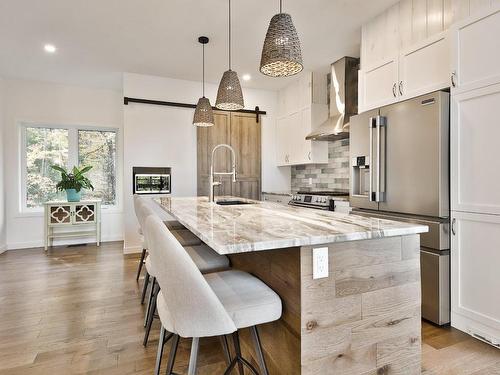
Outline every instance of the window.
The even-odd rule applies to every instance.
[[[59,173],[50,167],[55,164],[70,168],[75,165],[84,166],[90,165],[93,167],[87,174],[94,186],[94,191],[82,190],[82,199],[101,199],[103,204],[110,206],[116,205],[117,195],[117,131],[113,129],[96,129],[48,126],[22,125],[23,146],[22,150],[23,172],[23,208],[31,210],[39,209],[47,200],[65,199],[65,192],[56,192],[55,187],[60,177]]]
[[[79,165],[84,166],[90,165],[94,167],[89,171],[87,175],[94,185],[95,191],[86,191],[86,198],[100,198],[105,205],[114,205],[116,198],[116,131],[86,130],[78,130]]]
[[[26,207],[31,208],[41,206],[44,201],[57,199],[61,196],[56,192],[55,187],[59,177],[59,173],[50,167],[55,164],[62,165],[68,165],[68,129],[44,128],[39,128],[31,127],[26,129]]]

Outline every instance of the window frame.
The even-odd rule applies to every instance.
[[[115,204],[111,205],[102,204],[101,206],[103,213],[118,213],[122,211],[122,175],[121,170],[122,166],[121,153],[121,134],[120,129],[114,126],[69,125],[35,122],[26,122],[24,121],[19,123],[19,162],[20,166],[19,183],[19,210],[20,214],[39,216],[43,214],[43,206],[31,208],[27,206],[27,201],[26,197],[27,189],[26,183],[27,177],[27,161],[26,138],[26,132],[27,128],[40,128],[63,129],[68,131],[68,166],[79,165],[79,153],[78,130],[115,132],[116,136],[116,158],[115,163],[116,189]]]

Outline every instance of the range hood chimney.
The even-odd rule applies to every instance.
[[[331,73],[328,74],[328,92],[329,118],[306,137],[307,140],[324,141],[331,141],[341,139],[349,138],[349,125],[350,117],[357,114],[358,110],[358,81],[359,59],[350,57],[345,57],[331,64]]]

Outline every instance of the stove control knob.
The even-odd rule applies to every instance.
[[[324,197],[322,201],[324,203],[328,202],[327,201],[326,197]]]

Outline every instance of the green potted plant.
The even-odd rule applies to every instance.
[[[80,169],[74,166],[71,172],[68,172],[65,168],[55,165],[51,167],[61,173],[61,181],[57,182],[56,189],[59,191],[66,191],[67,197],[68,202],[79,202],[81,198],[81,190],[82,188],[94,190],[94,188],[90,180],[83,175],[86,173],[93,167],[91,166],[87,166]]]

